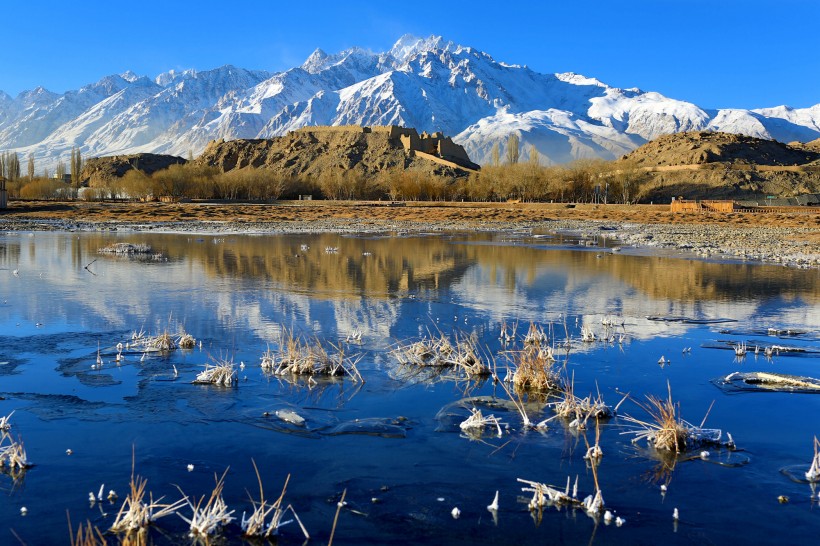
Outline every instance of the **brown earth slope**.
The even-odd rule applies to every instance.
[[[180,157],[147,153],[101,157],[88,159],[85,163],[81,176],[81,180],[87,180],[90,187],[96,187],[101,186],[114,179],[123,177],[128,171],[137,169],[148,175],[152,174],[157,171],[165,169],[174,164],[183,164],[187,161]]]
[[[685,132],[663,136],[642,146],[624,157],[642,167],[676,166],[713,163],[746,163],[752,165],[779,166],[797,166],[810,163],[820,158],[820,150],[816,151],[795,147],[775,141],[756,138],[743,135],[717,132]]]
[[[663,136],[642,146],[619,160],[621,164],[644,171],[647,175],[641,199],[648,201],[667,201],[674,197],[693,199],[715,199],[758,200],[767,196],[790,197],[803,194],[820,192],[820,147],[813,143],[789,145],[774,141],[734,134],[715,132],[687,132]]]
[[[382,172],[409,170],[451,177],[466,176],[469,171],[453,165],[444,164],[406,153],[400,141],[383,132],[365,132],[360,128],[339,128],[311,130],[307,128],[280,137],[252,140],[212,141],[196,161],[199,164],[215,167],[222,172],[249,167],[268,169],[286,177],[297,178],[317,178],[321,175],[330,175],[352,171],[356,174],[366,177],[373,177]]]

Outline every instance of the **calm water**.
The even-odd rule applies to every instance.
[[[175,485],[196,498],[210,493],[215,475],[228,469],[224,498],[237,517],[250,508],[247,491],[259,491],[251,460],[258,464],[268,498],[276,498],[290,473],[286,501],[294,506],[317,545],[328,541],[338,498],[346,488],[349,506],[341,512],[333,544],[753,543],[815,540],[820,530],[820,510],[810,485],[789,479],[782,468],[809,468],[813,437],[820,434],[820,395],[723,391],[709,381],[735,371],[766,371],[820,377],[820,279],[817,272],[747,264],[706,263],[680,257],[604,252],[579,246],[575,240],[528,235],[395,237],[291,236],[202,236],[146,234],[0,233],[0,415],[13,412],[11,436],[22,439],[33,467],[21,475],[0,474],[0,543],[16,543],[13,531],[27,544],[68,543],[66,510],[75,526],[86,520],[107,529],[128,488],[133,450],[137,474],[146,477],[154,497],[180,498]],[[594,490],[584,437],[556,419],[546,432],[522,431],[518,414],[510,410],[505,392],[490,381],[467,383],[404,373],[388,353],[400,341],[414,340],[429,331],[475,333],[490,353],[498,355],[500,323],[519,323],[519,334],[535,321],[563,339],[564,323],[576,341],[583,323],[602,333],[605,317],[623,324],[624,342],[575,344],[565,365],[579,395],[599,391],[612,406],[627,392],[640,401],[648,394],[665,395],[668,381],[686,419],[698,425],[714,401],[706,425],[731,432],[740,451],[713,449],[707,461],[692,453],[664,462],[625,435],[626,423],[618,417],[602,425],[599,479],[607,507],[627,521],[621,528],[595,521],[581,511],[545,509],[539,522],[530,514],[516,477],[557,485],[577,476],[582,496]],[[365,384],[345,380],[291,383],[266,376],[259,366],[261,354],[275,344],[282,326],[338,343],[356,330],[363,332],[359,365]],[[137,330],[156,333],[181,327],[201,341],[201,348],[143,359],[130,355],[117,366],[111,348]],[[467,404],[451,406],[466,397],[484,397],[484,406],[511,426],[504,436],[464,437],[451,413],[466,415]],[[246,363],[237,388],[191,385],[195,374],[213,357]],[[148,243],[164,260],[142,261],[99,255],[97,250],[113,242]],[[799,347],[806,352],[736,359],[726,342]],[[188,542],[184,521],[171,515],[150,533],[154,543]],[[103,485],[120,493],[120,502],[89,505],[88,494]],[[272,414],[290,408],[306,419],[306,427],[287,425]],[[279,543],[302,544],[298,526],[284,526]],[[799,329],[804,335],[784,338],[766,335],[767,327]],[[646,316],[685,317],[706,323],[651,321]],[[618,412],[643,418],[642,409],[628,400]],[[486,508],[498,490],[500,507],[496,520]],[[241,542],[237,523],[224,531],[229,542]],[[533,404],[531,419],[550,417],[550,410]],[[98,346],[104,357],[103,369],[94,370]],[[672,362],[661,368],[661,355]]]

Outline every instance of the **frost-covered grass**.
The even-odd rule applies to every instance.
[[[307,541],[310,537],[291,504],[283,508],[283,501],[291,475],[288,475],[280,495],[273,503],[266,501],[262,481],[255,460],[253,464],[259,484],[259,500],[250,498],[253,510],[248,518],[243,511],[240,526],[245,537],[252,537],[269,538],[277,535],[280,528],[293,520],[282,521],[286,511],[290,511]]]
[[[313,340],[297,335],[291,330],[283,328],[275,351],[268,350],[262,355],[261,362],[262,369],[279,376],[348,376],[357,381],[363,380],[356,366],[360,357],[347,355],[344,346],[327,342],[329,350],[322,341],[317,338]]]
[[[189,534],[190,538],[201,537],[206,538],[217,533],[224,526],[235,520],[233,516],[234,510],[229,510],[222,495],[225,477],[227,473],[227,469],[222,476],[216,480],[216,484],[209,497],[203,496],[195,503],[190,500],[188,496],[183,493],[184,501],[192,511],[191,516],[187,517],[177,512],[179,517],[189,524]]]
[[[441,333],[436,336],[426,336],[416,341],[401,343],[391,351],[391,355],[402,365],[417,368],[452,368],[468,377],[478,377],[490,375],[491,369],[481,356],[475,341],[469,336],[460,335],[456,334],[452,340],[447,336]]]
[[[814,441],[814,456],[811,465],[809,469],[805,475],[807,480],[811,482],[815,482],[820,481],[820,442],[815,436]]]
[[[213,364],[205,363],[205,369],[198,374],[192,383],[197,384],[210,384],[227,387],[237,384],[238,380],[238,375],[235,367],[233,361],[229,360],[218,360]]]
[[[656,449],[680,453],[704,445],[724,445],[728,447],[735,447],[730,434],[728,441],[721,441],[722,433],[719,429],[709,429],[703,428],[708,412],[699,426],[695,426],[683,419],[680,414],[680,404],[675,402],[672,397],[671,386],[668,386],[668,397],[663,399],[650,395],[646,396],[647,402],[643,404],[636,402],[649,416],[649,420],[641,420],[628,415],[624,415],[624,420],[633,425],[633,429],[622,433],[635,435],[633,441],[645,440]]]
[[[130,482],[130,490],[115,518],[109,530],[114,533],[123,533],[129,535],[136,533],[144,532],[148,527],[159,519],[174,513],[187,503],[187,497],[171,503],[163,503],[163,497],[155,501],[151,492],[147,501],[145,500],[147,479],[134,475],[132,470],[132,476]]]

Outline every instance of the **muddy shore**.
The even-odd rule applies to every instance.
[[[602,235],[617,240],[623,246],[646,247],[679,250],[709,259],[736,259],[777,263],[793,267],[820,268],[820,215],[800,212],[734,213],[670,213],[668,205],[591,205],[492,203],[413,203],[304,201],[267,204],[243,203],[212,203],[32,202],[12,201],[7,209],[0,210],[0,231],[150,231],[212,233],[257,233],[342,232],[346,233],[460,231],[506,231],[575,232],[587,237],[592,245]]]

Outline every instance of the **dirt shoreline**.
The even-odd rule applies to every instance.
[[[238,233],[351,232],[508,231],[532,230],[577,232],[592,239],[603,233],[630,246],[681,249],[704,257],[754,260],[807,268],[820,268],[820,215],[798,212],[736,213],[671,213],[668,205],[615,205],[516,203],[341,202],[325,201],[281,202],[270,204],[210,202],[172,203],[92,202],[35,202],[11,201],[7,209],[0,210],[0,231],[78,230],[85,231],[109,230]]]

